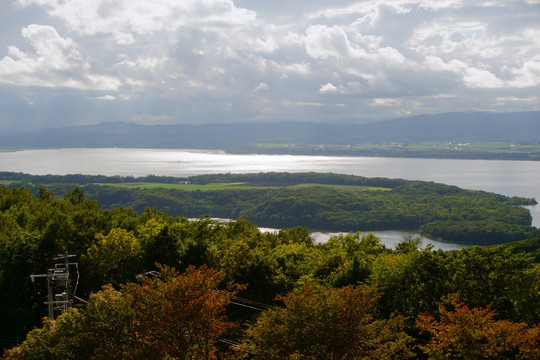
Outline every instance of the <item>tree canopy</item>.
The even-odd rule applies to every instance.
[[[402,243],[394,249],[386,248],[375,235],[352,232],[335,237],[324,243],[315,243],[304,226],[263,233],[253,222],[242,220],[219,223],[205,216],[193,221],[148,207],[140,213],[126,208],[104,209],[81,189],[70,190],[60,199],[44,188],[34,194],[25,187],[0,188],[0,336],[26,336],[26,341],[6,352],[5,359],[105,359],[240,358],[244,357],[279,358],[443,358],[447,356],[463,358],[475,352],[527,359],[537,358],[538,326],[540,319],[540,266],[528,252],[536,250],[534,238],[511,246],[470,247],[457,251],[445,251],[419,247],[414,235],[406,234]],[[66,251],[76,255],[80,273],[76,296],[86,301],[74,301],[67,314],[55,313],[56,319],[41,319],[46,313],[46,284],[31,282],[30,275],[43,273],[54,265],[53,257]],[[137,282],[137,275],[156,271],[160,276]],[[477,338],[483,347],[474,347]]]

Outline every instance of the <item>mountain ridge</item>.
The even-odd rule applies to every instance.
[[[284,121],[278,122],[156,125],[144,125],[122,121],[104,122],[97,124],[44,129],[0,135],[0,149],[27,148],[104,147],[128,147],[226,149],[242,145],[275,143],[288,144],[333,144],[337,145],[384,142],[496,141],[511,142],[540,142],[540,111],[507,113],[469,112],[460,112],[431,115],[420,115],[389,120],[357,124],[344,124]]]

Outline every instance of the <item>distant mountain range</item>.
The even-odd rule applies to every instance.
[[[336,145],[381,142],[400,142],[411,143],[420,142],[461,141],[540,142],[540,111],[535,112],[495,113],[482,112],[448,113],[433,115],[423,115],[364,124],[342,124],[291,122],[215,124],[189,125],[144,125],[122,122],[110,122],[93,125],[55,128],[0,135],[0,148],[6,149],[21,148],[109,147],[152,148],[230,149],[252,144],[332,144]]]

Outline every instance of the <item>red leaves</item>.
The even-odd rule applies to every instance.
[[[142,344],[146,351],[163,357],[186,358],[213,358],[216,350],[214,343],[216,339],[230,328],[231,324],[224,315],[224,309],[239,287],[231,286],[225,291],[216,291],[217,287],[223,279],[223,273],[204,267],[197,269],[191,267],[187,269],[185,273],[178,275],[174,269],[166,267],[161,267],[161,277],[156,279],[146,279],[146,283],[142,285],[132,284],[126,286],[123,290],[136,309],[136,313],[141,314],[140,321],[136,331],[144,337]]]
[[[118,290],[109,285],[99,292],[91,295],[90,300],[82,308],[71,308],[69,312],[52,321],[46,321],[42,329],[36,329],[28,334],[28,339],[20,346],[7,353],[6,359],[94,359],[150,360],[177,359],[215,359],[217,350],[216,345],[217,338],[234,325],[224,316],[224,309],[239,288],[233,285],[226,289],[219,291],[218,286],[223,280],[224,274],[206,267],[196,269],[190,266],[184,274],[178,274],[173,268],[161,267],[161,277],[153,279],[146,278],[142,284],[129,284]]]
[[[426,353],[434,358],[448,358],[479,359],[483,358],[512,359],[533,359],[540,358],[540,332],[537,326],[529,327],[524,323],[517,323],[507,320],[495,320],[496,314],[490,307],[484,308],[470,308],[455,298],[452,301],[453,311],[447,310],[445,306],[439,306],[440,320],[436,320],[434,316],[427,314],[419,315],[416,322],[418,328],[422,331],[431,335],[431,339],[427,345],[421,347]]]

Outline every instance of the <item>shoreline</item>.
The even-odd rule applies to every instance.
[[[379,230],[377,231],[358,231],[360,238],[371,233],[381,240],[381,244],[389,248],[395,248],[395,246],[403,240],[403,236],[409,232],[405,230]],[[440,249],[444,251],[458,250],[463,248],[467,248],[473,246],[468,244],[457,244],[429,238],[419,234],[415,234],[421,238],[421,243],[420,248],[424,248],[429,244],[434,245],[434,249]],[[315,244],[319,244],[327,242],[330,238],[357,232],[353,231],[336,231],[314,230],[308,229],[309,235],[313,240]],[[278,232],[283,230],[279,228],[263,227],[257,226],[257,227],[261,233],[274,232]],[[210,218],[210,220],[220,223],[226,223],[238,221],[234,219],[218,218]],[[197,218],[188,218],[189,221],[195,221],[200,220]]]
[[[389,150],[374,149],[342,151],[338,150],[328,150],[312,151],[295,148],[289,148],[289,150],[294,149],[293,151],[253,149],[214,149],[192,148],[134,147],[103,146],[105,147],[55,147],[33,148],[0,148],[0,153],[31,151],[46,151],[78,149],[129,150],[170,150],[183,151],[195,153],[212,154],[255,156],[257,155],[280,156],[300,156],[354,158],[358,157],[379,158],[404,159],[456,160],[474,160],[497,161],[519,161],[536,162],[540,161],[540,156],[529,158],[528,154],[496,153],[492,154],[488,154],[476,152],[456,152],[441,154],[431,154],[420,151],[396,152]]]

